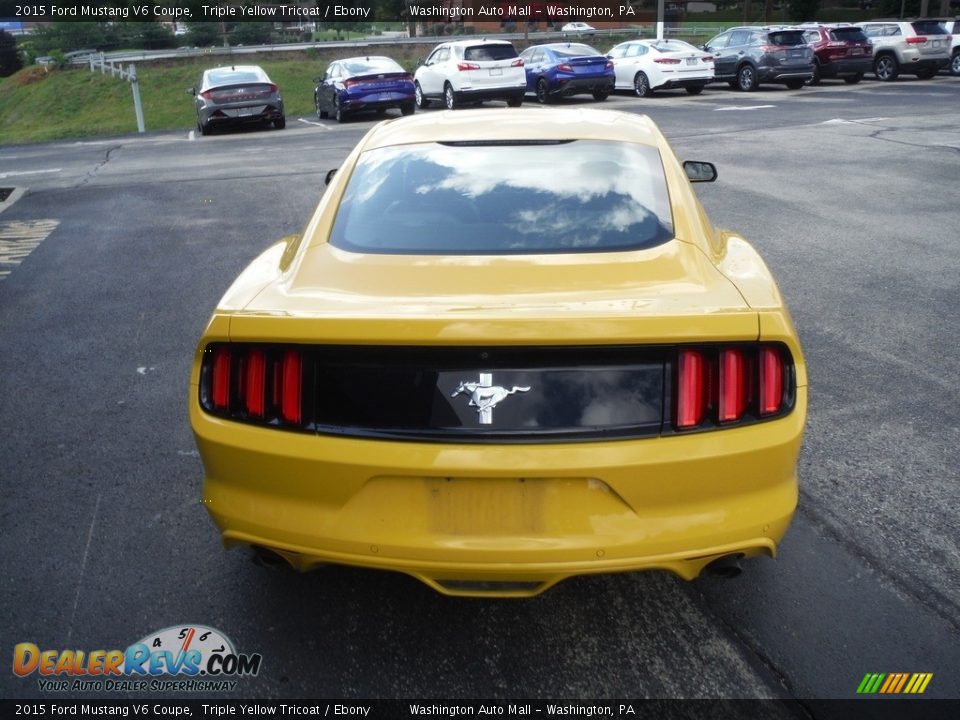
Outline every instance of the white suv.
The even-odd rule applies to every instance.
[[[428,106],[431,98],[442,99],[448,109],[453,109],[464,103],[495,99],[505,100],[511,108],[522,105],[527,83],[524,63],[511,43],[507,41],[476,39],[444,43],[436,47],[415,73],[416,105],[421,109]]]
[[[926,19],[911,21],[872,21],[858,24],[873,44],[874,74],[880,81],[894,81],[901,72],[915,75],[922,80],[932,78],[940,68],[947,66],[950,60],[951,37],[939,21]]]

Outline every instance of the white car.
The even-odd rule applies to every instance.
[[[561,28],[561,32],[568,34],[575,34],[579,36],[586,35],[591,35],[596,33],[596,29],[584,22],[572,22],[566,24]]]
[[[512,44],[507,41],[479,39],[442,43],[434,49],[423,64],[418,67],[414,77],[417,108],[423,109],[428,106],[433,98],[441,100],[449,110],[466,103],[497,99],[506,101],[509,106],[518,107],[522,104],[527,84],[523,61]]]
[[[671,39],[629,41],[619,44],[609,51],[608,56],[613,61],[616,79],[615,89],[634,90],[639,97],[649,97],[655,90],[678,88],[684,88],[689,95],[699,94],[707,84],[714,80],[714,63],[711,55],[683,41]]]

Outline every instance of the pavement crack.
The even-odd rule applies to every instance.
[[[889,132],[895,132],[897,128],[880,128],[868,135],[869,138],[885,142],[916,148],[938,150],[947,150],[960,153],[960,147],[957,147],[949,145],[916,143],[884,137],[880,136],[884,133]],[[937,129],[939,128],[925,128],[925,130]]]
[[[102,495],[98,493],[85,544],[73,607],[68,625],[68,629],[66,643],[68,646],[72,636],[73,627],[81,595],[92,537],[98,514]]]
[[[100,170],[102,168],[108,164],[114,151],[121,149],[123,145],[115,145],[106,150],[103,160],[90,170],[78,184],[77,187],[85,186]]]

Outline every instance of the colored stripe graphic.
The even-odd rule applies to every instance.
[[[933,677],[933,673],[866,673],[856,690],[856,694],[923,694]]]

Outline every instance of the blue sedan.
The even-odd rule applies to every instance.
[[[590,92],[597,101],[605,100],[614,89],[615,75],[613,63],[605,56],[589,45],[578,43],[554,43],[532,46],[521,54],[526,71],[527,91],[535,93],[539,102],[546,103],[555,98]]]
[[[343,122],[352,114],[363,111],[375,111],[382,114],[389,108],[399,108],[403,115],[413,114],[415,110],[415,90],[412,76],[391,58],[380,56],[350,58],[336,61],[329,65],[324,76],[315,78],[315,104],[318,117],[322,119],[332,116],[338,122]]]

